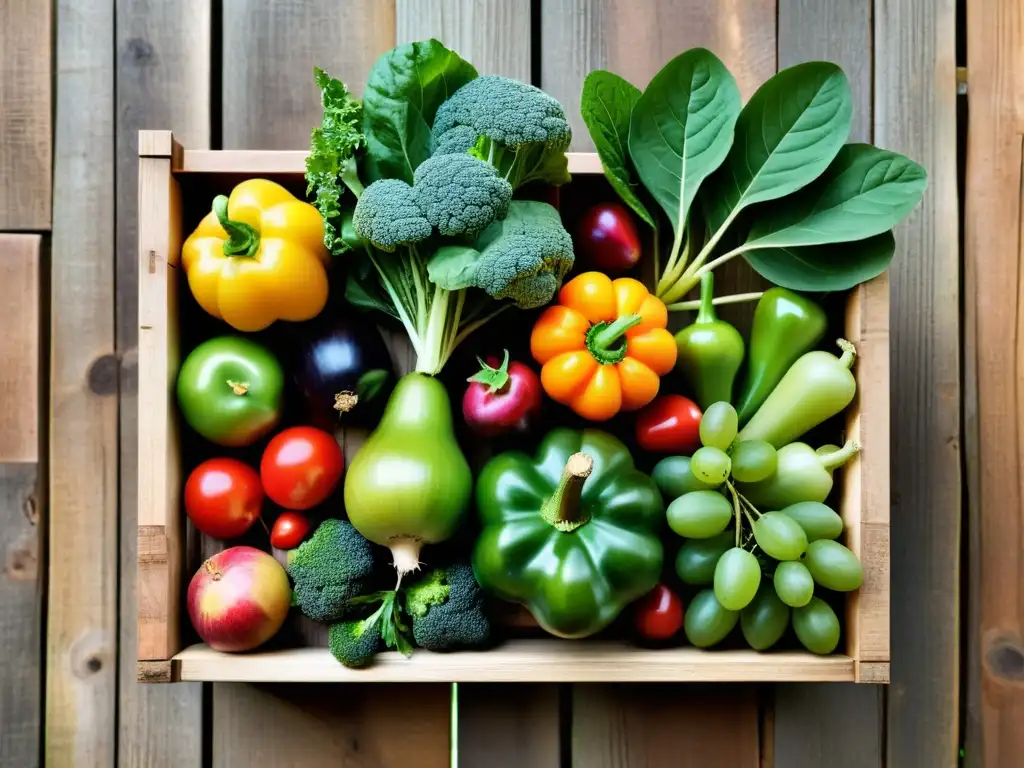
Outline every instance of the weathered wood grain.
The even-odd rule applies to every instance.
[[[110,766],[115,762],[116,659],[117,647],[117,456],[118,372],[114,332],[114,0],[61,0],[57,6],[57,79],[51,287],[51,351],[49,469],[49,565],[46,661],[47,669],[45,763],[50,766]]]
[[[138,207],[139,131],[145,129],[170,129],[178,139],[197,149],[210,147],[211,4],[197,0],[118,0],[116,37],[117,65],[116,181],[117,185],[116,257],[116,343],[120,362],[120,485],[121,565],[120,598],[121,621],[118,751],[120,766],[144,766],[165,763],[188,768],[201,765],[203,708],[201,684],[141,685],[136,682],[137,634],[137,596],[138,388]]]
[[[0,180],[0,230],[48,230],[51,222],[52,118],[52,4],[30,0],[5,0],[0,7],[0,112]]]
[[[776,764],[788,768],[818,768],[825,757],[847,761],[839,764],[868,768],[880,767],[885,763],[881,724],[884,716],[884,693],[870,688],[862,692],[849,686],[827,685],[778,685],[775,690],[775,722],[774,755]],[[847,74],[854,99],[854,115],[850,139],[856,141],[870,141],[873,133],[872,75],[872,24],[870,3],[841,0],[778,0],[779,69],[812,60],[827,60],[839,64]],[[869,726],[869,730],[844,726],[850,721]],[[888,498],[881,501],[885,508],[877,511],[888,513]],[[862,376],[863,366],[871,361],[860,357]],[[886,352],[885,371],[888,375],[888,356]],[[889,577],[887,569],[884,575],[887,588]],[[835,727],[836,722],[843,722],[844,727]]]
[[[754,687],[726,685],[705,686],[631,685],[576,685],[573,699],[572,754],[573,764],[590,768],[755,768],[760,766],[757,706]]]
[[[45,565],[43,561],[43,500],[40,486],[39,405],[41,344],[46,344],[42,334],[40,310],[41,302],[42,237],[35,235],[0,235],[0,306],[5,307],[5,331],[0,341],[0,486],[0,649],[0,765],[33,767],[40,765],[42,632]]]
[[[559,758],[559,728],[558,687],[554,685],[508,686],[461,684],[459,688],[458,731],[459,762],[464,768],[530,765],[543,768],[558,766]],[[436,38],[471,62],[481,74],[497,74],[531,82],[531,25],[530,0],[398,0],[396,4],[396,43]],[[391,345],[401,351],[409,345],[403,340],[392,337]]]
[[[885,688],[875,685],[860,684],[856,685],[825,683],[821,684],[792,684],[776,687],[774,707],[774,764],[780,768],[879,768],[884,765],[884,704]]]
[[[328,685],[254,686],[239,684],[218,684],[214,691],[213,768],[250,768],[257,766],[316,768],[355,766],[362,768],[391,768],[399,766],[422,768],[447,768],[449,764],[449,686],[367,685]]]
[[[595,69],[610,69],[642,89],[659,69],[672,58],[689,48],[699,46],[707,47],[722,59],[736,78],[744,98],[748,98],[759,85],[776,71],[776,0],[730,0],[714,3],[691,0],[666,0],[638,3],[633,0],[546,0],[541,4],[542,78],[540,85],[564,105],[573,130],[573,148],[577,151],[593,151],[593,145],[580,115],[580,92],[586,74]]]
[[[874,5],[875,71],[874,141],[878,145],[904,153],[923,164],[929,173],[929,188],[921,206],[897,228],[897,252],[891,269],[892,457],[892,624],[891,685],[888,698],[887,765],[938,768],[956,765],[958,751],[960,536],[961,507],[960,440],[959,272],[956,137],[955,2],[951,0],[882,0]],[[999,477],[999,504],[1003,510],[1015,508],[1003,496],[1006,475]],[[1001,323],[991,330],[1007,342],[1013,336]],[[1005,411],[996,419],[1006,426],[1013,418]],[[996,251],[985,251],[986,265]],[[1013,281],[992,283],[1007,288]],[[985,303],[996,303],[986,294]]]
[[[268,3],[258,0],[227,0],[223,4],[223,142],[225,148],[300,149],[308,147],[310,129],[320,121],[320,96],[312,78],[315,66],[344,81],[354,93],[361,94],[370,69],[376,58],[394,45],[395,32],[394,0],[350,0],[341,3],[324,0],[291,0]]]
[[[1021,405],[1022,328],[1021,309],[1024,298],[1021,279],[1024,230],[1024,19],[1019,3],[997,0],[967,5],[968,92],[969,118],[967,141],[965,242],[966,366],[966,419],[970,538],[968,663],[967,764],[973,766],[1010,766],[1024,754],[1024,560],[1021,543],[1024,532],[1023,458],[1024,410]]]
[[[396,42],[401,43],[435,38],[459,53],[461,57],[472,63],[481,74],[498,74],[528,82],[531,78],[531,37],[530,0],[396,0]]]

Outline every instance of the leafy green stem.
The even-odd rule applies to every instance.
[[[763,294],[763,292],[751,292],[746,293],[715,297],[712,302],[715,306],[741,303],[758,300]],[[699,310],[701,301],[698,299],[689,301],[675,303],[667,305],[668,311],[686,311]]]

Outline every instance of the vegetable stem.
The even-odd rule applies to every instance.
[[[714,288],[714,277],[713,273],[709,272],[701,276],[700,293],[700,301],[699,308],[695,323],[700,324],[714,323],[717,319],[713,304]]]
[[[845,339],[838,339],[837,344],[843,352],[843,353],[839,361],[840,364],[847,368],[851,368],[856,356],[856,348],[852,343]]]
[[[250,258],[254,257],[259,249],[260,241],[260,233],[248,223],[233,220],[228,217],[228,198],[223,195],[219,195],[214,198],[212,209],[224,231],[228,234],[229,238],[223,245],[223,254],[228,257],[241,257]]]
[[[611,348],[629,329],[641,323],[643,318],[638,314],[622,315],[611,323],[601,322],[592,326],[586,337],[586,344],[588,349],[597,361],[602,364],[616,364],[622,360],[626,352],[626,344],[615,349]]]
[[[763,292],[749,292],[751,293],[736,294],[725,296],[717,297],[713,299],[713,305],[717,306],[741,303],[758,300],[763,294]],[[700,300],[694,300],[690,301],[682,302],[667,305],[668,311],[687,311],[698,310],[701,304]]]
[[[738,495],[731,483],[727,483],[727,487],[732,497],[734,512],[734,535],[735,533],[734,544],[736,548],[740,546],[742,522],[740,514],[740,505]]]
[[[657,222],[653,227],[652,245],[653,257],[653,281],[655,286],[659,285],[660,265],[659,228]]]
[[[544,520],[562,532],[569,532],[589,522],[589,514],[580,504],[582,488],[593,469],[593,460],[591,456],[578,451],[569,457],[559,482],[552,495],[542,506],[540,512]]]
[[[444,363],[444,352],[442,348],[445,337],[450,291],[435,285],[426,323],[426,330],[415,370],[430,375],[436,375],[441,369]]]
[[[856,441],[851,439],[846,442],[843,447],[836,451],[826,454],[821,455],[821,464],[826,470],[834,469],[842,465],[859,452],[860,446]]]

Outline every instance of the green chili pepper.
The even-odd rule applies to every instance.
[[[701,276],[700,307],[694,323],[676,333],[675,338],[678,352],[676,366],[686,378],[701,409],[705,410],[712,404],[720,401],[731,402],[734,382],[744,357],[744,341],[737,329],[728,323],[717,319],[713,303],[713,272],[708,272]]]
[[[840,339],[836,342],[843,351],[841,359],[825,351],[807,352],[794,363],[751,419],[739,432],[736,441],[763,440],[779,448],[799,438],[811,429],[844,410],[852,401],[856,391],[856,383],[850,369],[855,358],[855,347],[848,341]]]
[[[736,489],[762,512],[783,510],[796,503],[809,501],[824,502],[833,488],[832,472],[855,455],[860,448],[855,441],[848,441],[844,447],[828,453],[817,452],[806,443],[792,443],[777,450],[777,471],[765,480],[750,484],[736,483]]]
[[[772,287],[761,296],[755,310],[751,329],[748,361],[744,384],[737,406],[741,427],[753,416],[795,361],[819,344],[827,329],[827,318],[822,308],[808,298],[781,287]]]
[[[483,526],[473,552],[473,569],[480,586],[505,600],[524,604],[546,631],[564,638],[582,638],[606,628],[626,605],[655,588],[661,573],[664,550],[657,534],[665,521],[663,501],[652,479],[636,469],[627,448],[619,440],[603,431],[588,429],[582,431],[560,428],[549,433],[542,442],[534,459],[519,451],[506,452],[491,459],[481,472],[476,489],[476,499]]]

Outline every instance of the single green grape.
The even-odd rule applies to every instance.
[[[803,607],[809,603],[814,593],[814,581],[809,570],[803,563],[796,561],[787,561],[778,563],[773,580],[775,590],[782,602],[794,608]]]
[[[684,621],[684,632],[690,643],[699,648],[706,648],[714,646],[724,640],[738,623],[739,613],[725,608],[719,603],[712,589],[706,589],[697,593],[691,601],[686,611]]]
[[[699,449],[695,452],[690,462],[690,470],[696,479],[714,487],[721,485],[728,479],[731,469],[731,459],[722,449],[707,446]]]
[[[704,586],[713,584],[715,568],[723,553],[734,546],[734,530],[727,530],[708,539],[692,539],[685,542],[680,548],[675,561],[676,572],[681,581],[687,584],[698,586]]]
[[[804,562],[816,583],[834,591],[853,591],[861,586],[863,579],[863,568],[855,554],[846,547],[832,540],[821,539],[809,544]]]
[[[754,599],[741,613],[740,622],[743,636],[753,650],[763,651],[773,646],[781,639],[790,623],[790,608],[781,601],[770,583],[765,582],[760,587]]]
[[[696,479],[690,470],[691,457],[681,456],[670,456],[661,460],[654,466],[651,476],[665,499],[674,499],[692,491],[712,489],[714,486],[702,482]]]
[[[797,560],[807,551],[808,545],[807,537],[803,529],[795,520],[780,512],[769,512],[764,514],[754,522],[753,531],[755,539],[759,547],[768,555],[776,560],[785,561]]]
[[[771,476],[775,472],[777,465],[777,451],[770,443],[761,440],[740,441],[734,445],[731,456],[733,478],[739,482],[748,483],[758,482]]]
[[[719,560],[714,572],[714,593],[719,602],[728,610],[739,611],[746,607],[754,597],[759,587],[761,579],[760,565],[755,556],[751,553],[737,546],[726,551]]]
[[[705,539],[721,533],[733,518],[734,514],[733,508],[723,495],[714,490],[704,490],[687,493],[671,502],[667,510],[667,518],[670,528],[680,536],[690,539]]]
[[[734,407],[727,402],[721,401],[712,404],[707,408],[702,417],[699,426],[699,436],[703,446],[717,448],[723,451],[727,449],[735,439],[738,431],[738,416]]]
[[[820,502],[812,501],[796,503],[785,508],[780,512],[796,520],[806,533],[809,543],[821,539],[837,539],[843,532],[843,522],[840,516],[828,506]],[[735,456],[734,458],[734,474],[735,472]]]
[[[818,597],[814,597],[806,606],[794,609],[792,613],[792,623],[798,639],[805,648],[814,653],[823,655],[832,653],[838,645],[840,634],[840,626],[836,614],[828,604]]]

